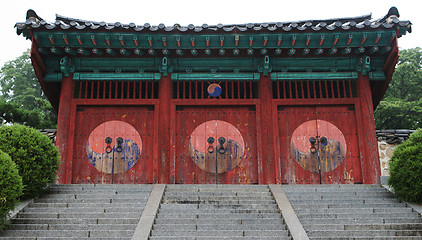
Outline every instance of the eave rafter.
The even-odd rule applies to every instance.
[[[46,55],[51,54],[55,55],[86,56],[118,55],[127,56],[132,55],[136,56],[145,55],[166,55],[175,54],[180,56],[187,55],[238,55],[243,52],[248,55],[265,55],[269,54],[280,55],[284,53],[290,56],[297,54],[304,55],[319,55],[325,53],[330,55],[337,54],[364,54],[385,53],[391,51],[391,44],[397,37],[397,30],[391,29],[368,32],[341,32],[295,33],[271,33],[249,34],[217,34],[213,35],[207,34],[149,34],[97,32],[59,32],[38,31],[33,34],[33,39],[38,45],[40,53]]]

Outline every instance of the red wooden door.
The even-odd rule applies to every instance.
[[[243,184],[258,183],[256,140],[256,117],[255,110],[248,107],[237,106],[233,107],[207,107],[199,106],[197,107],[178,107],[176,113],[177,117],[176,122],[176,155],[175,163],[176,169],[176,183],[222,183]]]
[[[74,155],[72,165],[72,183],[146,183],[151,182],[152,174],[152,153],[152,124],[154,120],[154,115],[152,110],[145,107],[78,107],[76,118],[75,142]]]
[[[356,119],[353,107],[349,106],[295,106],[293,107],[279,107],[278,112],[278,118],[281,170],[283,182],[291,184],[298,183],[310,184],[351,183],[357,183],[362,181],[359,153],[357,138]]]

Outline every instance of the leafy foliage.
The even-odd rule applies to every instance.
[[[0,229],[4,228],[6,218],[10,210],[13,210],[18,203],[23,190],[22,179],[18,172],[17,166],[12,160],[9,155],[1,151],[0,152]]]
[[[1,123],[18,123],[37,128],[55,128],[56,120],[57,117],[51,105],[43,93],[32,66],[29,57],[29,49],[21,56],[12,61],[6,62],[0,71],[0,83],[1,87],[0,106],[0,119]]]
[[[55,117],[53,119],[53,115],[45,116],[43,112],[39,109],[34,109],[30,110],[23,108],[18,104],[13,102],[8,102],[4,99],[0,97],[0,123],[20,123],[29,126],[42,129],[54,127]]]
[[[414,129],[422,127],[422,48],[417,48],[401,50],[399,60],[388,89],[384,98],[380,103],[375,112],[376,128],[379,129]]]
[[[39,196],[51,183],[54,183],[59,167],[60,161],[59,152],[47,136],[32,128],[16,124],[11,126],[4,126],[0,127],[0,149],[8,154],[16,164],[23,181],[24,187],[24,198],[30,198]]]
[[[398,197],[406,201],[422,203],[422,129],[419,129],[412,134],[408,140],[404,142],[395,149],[393,156],[390,160],[390,175],[388,183],[394,190]]]
[[[399,99],[389,100],[385,100],[381,101],[377,108],[375,112],[376,126],[377,129],[416,129],[422,127],[422,97],[417,101],[406,101]]]

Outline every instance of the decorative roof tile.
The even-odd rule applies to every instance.
[[[150,25],[149,23],[145,23],[143,27],[134,23],[126,24],[121,24],[120,22],[110,23],[91,21],[84,20],[66,17],[61,15],[56,15],[56,19],[54,23],[50,23],[37,16],[33,10],[28,10],[33,14],[25,22],[17,23],[15,26],[19,35],[24,29],[53,30],[84,30],[88,28],[97,31],[131,31],[140,32],[144,31],[153,32],[161,31],[172,32],[188,32],[188,31],[200,33],[206,31],[221,32],[229,32],[237,30],[244,32],[275,31],[285,32],[296,31],[343,31],[360,30],[365,28],[376,29],[389,29],[397,25],[401,27],[407,27],[409,32],[411,32],[411,21],[400,21],[398,18],[399,15],[397,9],[393,7],[386,16],[378,20],[372,20],[371,15],[367,15],[350,18],[341,18],[321,20],[313,20],[289,22],[269,22],[259,23],[237,24],[224,25],[220,23],[216,25],[210,25],[205,24],[198,26],[191,24],[187,26],[167,26],[161,23],[157,26]]]
[[[390,144],[399,144],[404,141],[408,139],[412,133],[413,133],[417,130],[396,129],[398,130],[376,130],[376,134],[378,141],[385,141]]]

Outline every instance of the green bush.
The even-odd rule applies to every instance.
[[[390,175],[388,183],[393,189],[397,197],[406,201],[422,203],[422,129],[419,129],[411,135],[408,140],[399,145],[395,150],[393,156],[390,160]]]
[[[19,199],[22,194],[23,187],[22,183],[22,179],[18,172],[17,166],[8,155],[0,150],[0,229],[4,228],[5,224],[6,218],[10,210],[13,210],[18,203],[19,203]]]
[[[31,198],[39,196],[51,183],[54,183],[59,167],[60,161],[59,152],[47,136],[32,128],[16,124],[11,126],[4,126],[0,127],[0,149],[8,154],[16,164],[23,181],[24,188],[23,193],[23,198]]]

